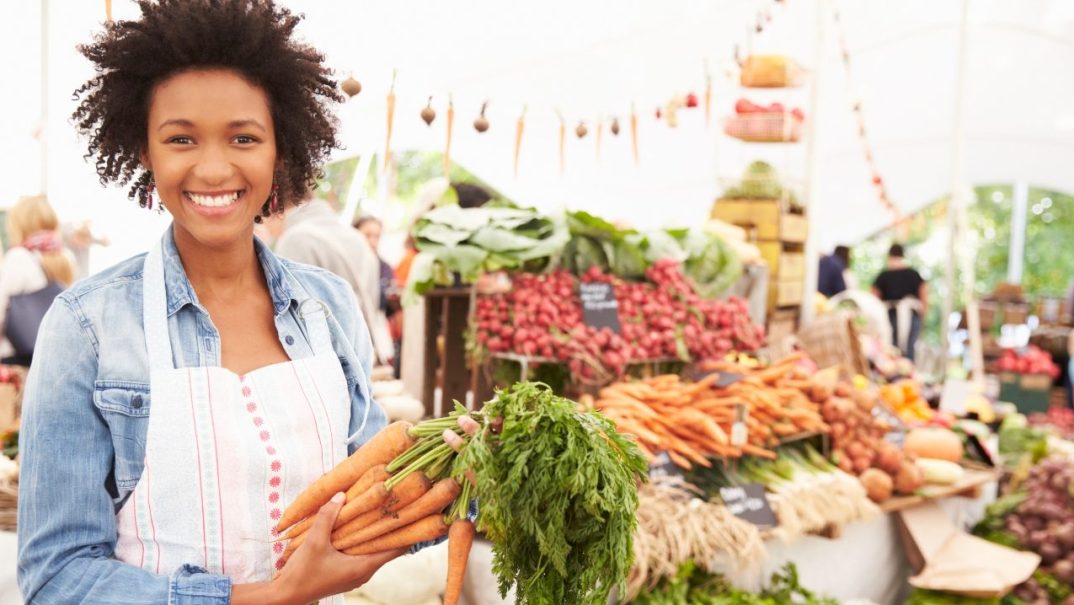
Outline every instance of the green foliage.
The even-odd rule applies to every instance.
[[[819,596],[801,586],[796,566],[792,563],[788,563],[771,577],[769,586],[760,593],[752,593],[735,588],[722,577],[709,574],[696,566],[694,562],[688,561],[682,565],[675,576],[663,580],[653,589],[642,593],[633,601],[633,605],[785,605],[795,603],[803,605],[838,605],[838,601],[827,597]]]
[[[598,413],[579,413],[572,401],[554,395],[545,384],[519,383],[502,392],[481,411],[485,418],[503,418],[500,432],[484,431],[474,436],[455,462],[456,477],[473,468],[476,476],[476,495],[482,509],[477,523],[493,543],[493,569],[503,596],[514,586],[518,603],[526,605],[567,603],[585,605],[604,605],[613,586],[622,586],[633,561],[633,535],[636,525],[637,494],[636,483],[647,471],[647,462],[635,444],[619,434],[611,422]]]

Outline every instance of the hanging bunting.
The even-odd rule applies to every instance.
[[[566,130],[566,124],[563,115],[558,109],[556,112],[559,118],[559,160],[560,174],[563,175],[565,171],[565,152]]]
[[[705,83],[704,101],[705,123],[706,130],[710,127],[711,119],[712,93],[712,79],[708,64],[708,60],[705,59]]]
[[[598,119],[596,129],[596,146],[595,152],[596,160],[599,164],[601,157],[601,152],[603,135],[604,123],[603,117],[602,119]]]
[[[453,98],[449,94],[449,101],[446,118],[446,140],[445,151],[443,155],[443,162],[444,176],[450,179],[450,157],[452,141],[454,116],[455,114],[453,103]]]
[[[634,103],[632,102],[630,122],[631,120],[631,129],[632,149],[635,165],[639,164],[638,132],[638,119],[636,109]]]
[[[517,121],[516,126],[516,131],[513,160],[514,176],[517,180],[518,175],[520,152],[525,123],[525,116],[528,108],[524,105],[522,112]]]
[[[836,25],[839,48],[846,75],[848,95],[850,99],[850,108],[854,114],[857,125],[857,131],[863,151],[863,156],[871,175],[871,183],[877,191],[877,202],[893,215],[896,223],[901,220],[902,214],[898,208],[891,200],[887,193],[886,184],[879,171],[873,150],[869,140],[864,114],[863,102],[855,92],[851,59],[851,55],[839,11],[834,7],[833,12],[833,19]]]
[[[425,122],[427,126],[431,126],[436,117],[436,113],[432,106],[432,101],[433,97],[429,96],[426,107],[422,109],[420,115],[421,119]]]
[[[479,116],[474,121],[473,126],[478,133],[484,133],[489,129],[490,125],[489,121],[485,115],[489,101],[485,101],[482,105]]]
[[[393,130],[394,115],[396,98],[394,92],[397,70],[393,69],[391,85],[386,101],[386,132],[383,170],[387,170],[390,163],[391,151],[391,142]]]

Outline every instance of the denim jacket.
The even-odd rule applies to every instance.
[[[57,298],[41,324],[33,365],[26,382],[20,439],[21,467],[18,514],[18,583],[27,603],[152,603],[182,605],[230,603],[231,580],[190,564],[170,576],[156,575],[114,559],[116,515],[142,474],[149,414],[151,410],[148,361],[142,321],[143,253],[76,284]],[[372,401],[369,385],[373,354],[369,334],[352,290],[343,280],[326,271],[280,259],[258,240],[253,241],[272,297],[280,343],[292,360],[313,356],[297,309],[305,291],[324,302],[330,311],[329,328],[352,398],[350,433],[357,431],[368,406],[366,426],[351,446],[351,451],[386,425],[386,414]],[[163,238],[168,319],[176,367],[219,366],[221,339],[204,307],[200,305],[184,270],[169,227]]]

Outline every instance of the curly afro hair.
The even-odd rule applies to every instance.
[[[152,92],[160,82],[191,69],[231,69],[266,92],[273,118],[279,168],[275,176],[281,210],[286,204],[298,202],[321,175],[321,166],[335,147],[337,122],[328,103],[343,101],[319,51],[292,38],[301,16],[275,6],[271,0],[138,0],[142,19],[112,23],[92,43],[78,48],[95,66],[97,74],[74,93],[80,104],[72,117],[79,132],[89,139],[87,159],[93,158],[102,185],[135,183],[128,194],[144,208],[149,202],[146,188],[152,177],[142,166],[140,159],[147,146],[148,113]],[[265,217],[272,212],[267,199],[261,213]]]

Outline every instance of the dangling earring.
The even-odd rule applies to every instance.
[[[274,180],[272,187],[269,204],[270,214],[276,214],[280,211],[279,204],[278,186]]]
[[[145,187],[146,197],[146,205],[147,209],[152,210],[153,208],[153,195],[155,191],[155,182],[150,174],[149,180]]]

